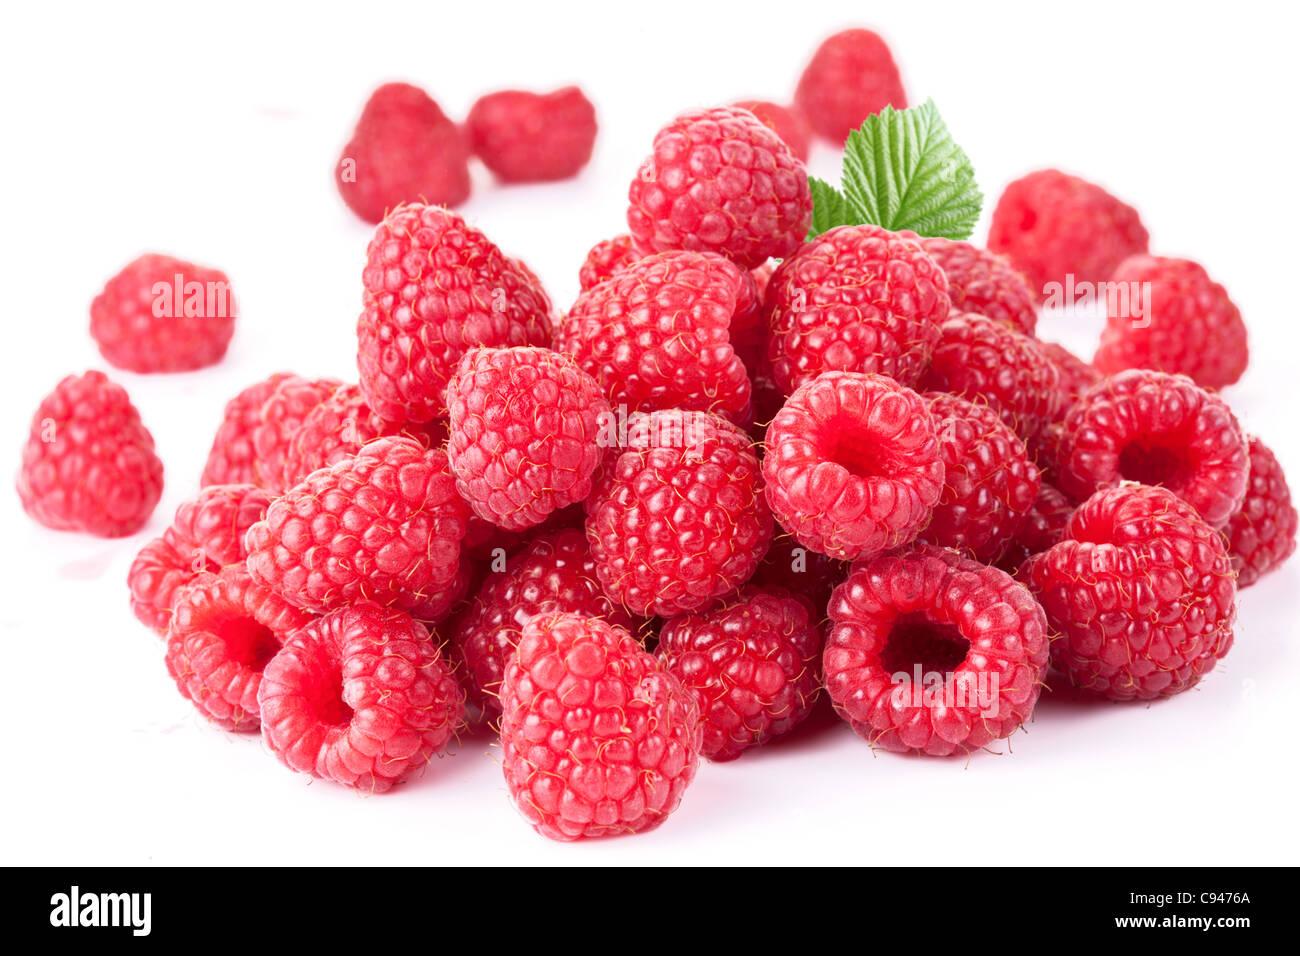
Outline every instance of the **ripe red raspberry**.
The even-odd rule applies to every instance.
[[[1060,541],[1074,509],[1074,504],[1053,485],[1042,481],[1035,502],[1015,536],[998,561],[996,565],[1011,574],[1016,574],[1029,557],[1047,550]]]
[[[405,83],[388,83],[377,88],[369,98],[348,144],[344,147],[335,169],[336,183],[345,202],[360,218],[375,224],[399,204],[417,200],[438,206],[456,206],[469,197],[471,186],[468,163],[471,147],[461,130],[422,89]]]
[[[736,426],[708,413],[667,410],[629,417],[626,443],[605,463],[603,475],[587,506],[586,532],[596,564],[596,574],[607,594],[633,614],[670,616],[692,611],[737,588],[752,575],[770,544],[773,528],[772,518],[762,492],[758,461],[746,434]]]
[[[293,632],[309,623],[311,616],[287,603],[269,589],[253,581],[242,565],[231,565],[219,573],[203,572],[177,593],[167,633],[165,663],[182,696],[192,701],[203,715],[227,731],[256,731],[259,725],[258,690],[264,667]]]
[[[909,542],[924,528],[943,490],[944,472],[935,426],[923,397],[882,375],[846,372],[827,372],[795,391],[768,428],[763,466],[767,499],[780,525],[806,547],[841,560],[857,560]]]
[[[997,411],[945,393],[926,393],[935,423],[945,475],[943,492],[932,513],[931,520],[917,540],[958,550],[984,564],[995,561],[1020,529],[1034,505],[1040,485],[1039,470],[1031,463],[1023,441],[1002,421]]]
[[[593,475],[603,455],[599,433],[611,420],[611,411],[599,384],[565,355],[540,348],[522,347],[505,349],[476,348],[466,353],[449,383],[450,434],[447,450],[459,493],[480,517],[505,529],[519,531],[539,524],[555,511],[586,499],[591,492]]]
[[[1107,297],[1107,321],[1093,364],[1105,375],[1128,368],[1146,368],[1187,375],[1203,387],[1217,389],[1237,382],[1245,371],[1249,357],[1246,326],[1223,286],[1213,281],[1202,266],[1190,260],[1139,255],[1128,258],[1118,266],[1109,281],[1128,292]],[[1149,301],[1141,303],[1142,290],[1149,290]]]
[[[551,345],[550,301],[529,270],[504,255],[486,236],[443,208],[410,203],[393,210],[376,231],[367,251],[367,264],[363,274],[366,306],[358,321],[358,362],[362,392],[373,411],[389,421],[422,423],[445,415],[445,385],[463,353],[472,346]]]
[[[1026,588],[1003,572],[945,550],[924,546],[899,553],[882,555],[857,565],[831,598],[830,625],[824,654],[825,684],[835,708],[872,747],[940,756],[969,752],[1011,735],[1033,714],[1049,660],[1049,637],[1043,611]]]
[[[1116,700],[1168,697],[1190,688],[1228,652],[1233,640],[1235,581],[1223,536],[1203,521],[1195,509],[1166,489],[1126,484],[1099,492],[1076,509],[1059,544],[1031,558],[1021,572],[1039,598],[1054,630],[1062,636],[1053,644],[1053,662],[1076,685]]]
[[[695,700],[629,633],[602,620],[567,614],[547,614],[531,618],[523,628],[517,652],[508,662],[501,694],[503,770],[511,798],[522,815],[541,834],[557,841],[643,832],[657,827],[676,809],[698,766],[702,730]]]
[[[776,382],[788,393],[827,370],[874,372],[890,376],[905,385],[914,385],[927,365],[950,307],[945,274],[910,232],[893,233],[871,224],[833,228],[802,247],[776,270],[767,287],[765,304],[771,333],[767,351]]]
[[[295,376],[287,376],[278,382],[262,407],[258,422],[251,434],[254,456],[253,463],[254,483],[274,494],[281,494],[287,487],[285,481],[286,465],[293,440],[311,412],[328,399],[342,383],[334,378],[306,379]]]
[[[823,616],[832,591],[847,576],[848,564],[802,546],[792,536],[781,534],[775,537],[767,553],[748,584],[766,591],[781,588],[806,597],[811,603],[816,613],[814,619],[820,621]]]
[[[785,258],[800,246],[811,223],[812,201],[806,170],[782,139],[747,110],[723,107],[683,113],[655,135],[652,154],[643,162],[630,187],[627,219],[632,236],[641,245],[652,251],[685,250],[720,253],[748,270],[772,258]]]
[[[614,277],[581,294],[556,333],[556,348],[573,356],[577,363],[603,386],[611,403],[631,411],[673,408],[716,412],[737,421],[745,414],[750,398],[748,373],[730,341],[730,324],[752,304],[753,287],[745,272],[719,256],[704,253],[674,252],[648,256],[619,271]]]
[[[1297,515],[1283,470],[1274,453],[1255,436],[1248,439],[1250,467],[1249,485],[1241,504],[1229,519],[1223,530],[1227,537],[1229,556],[1237,576],[1238,589],[1247,587],[1286,561],[1296,549]]]
[[[1086,363],[1060,344],[1053,342],[1040,341],[1039,346],[1058,371],[1058,381],[1060,398],[1057,404],[1056,420],[1062,420],[1076,401],[1090,388],[1102,379],[1102,375],[1093,365]]]
[[[861,28],[844,30],[829,37],[821,43],[800,78],[795,94],[795,104],[816,132],[838,145],[842,145],[851,131],[860,127],[865,118],[889,105],[898,110],[907,108],[907,100],[897,67],[886,43],[879,35]]]
[[[1232,410],[1220,399],[1204,391],[1185,376],[1142,370],[1129,370],[1107,378],[1088,391],[1072,408],[1063,425],[1058,452],[1059,488],[1078,502],[1097,490],[1126,480],[1163,486],[1195,507],[1210,525],[1220,528],[1240,505],[1248,485],[1249,461],[1247,444]]]
[[[205,571],[219,571],[227,565],[241,564],[247,555],[244,545],[244,532],[265,515],[271,499],[261,489],[246,484],[209,486],[201,490],[197,496],[179,506],[171,524],[161,536],[150,541],[139,553],[128,573],[132,610],[142,623],[164,634],[171,616],[171,607],[177,590]]]
[[[424,449],[412,438],[386,437],[367,444],[355,456],[316,472],[272,503],[265,519],[254,525],[247,534],[248,568],[255,579],[277,591],[295,606],[326,612],[364,599],[431,618],[446,608],[446,597],[457,576],[461,540],[465,537],[469,509],[457,495],[444,452]]]
[[[971,313],[955,313],[943,324],[940,339],[933,352],[930,366],[921,379],[921,387],[926,390],[946,392],[987,404],[999,411],[1004,421],[1023,438],[1031,438],[1055,418],[1061,401],[1059,372],[1037,341],[999,322]]]
[[[754,100],[743,100],[732,104],[734,107],[747,110],[755,115],[764,125],[773,130],[788,147],[797,159],[805,163],[808,158],[812,133],[808,123],[800,113],[793,109],[770,101]]]
[[[559,180],[575,176],[590,160],[597,132],[595,108],[578,87],[569,86],[546,94],[517,90],[500,91],[483,96],[474,103],[466,119],[465,128],[474,152],[497,177],[506,182],[531,182]]]
[[[1030,288],[1025,278],[1005,257],[967,243],[938,237],[920,239],[921,245],[940,267],[948,280],[948,290],[953,311],[974,313],[1005,322],[1027,335],[1033,335],[1038,321],[1038,297]]]
[[[281,372],[272,375],[243,389],[226,404],[222,422],[217,431],[201,477],[201,486],[220,484],[254,484],[258,481],[255,467],[256,454],[253,444],[253,434],[262,421],[262,408],[280,383],[295,376]]]
[[[993,213],[987,244],[991,251],[1004,255],[1024,274],[1035,294],[1049,300],[1080,283],[1101,283],[1109,279],[1116,267],[1128,256],[1147,251],[1148,234],[1136,211],[1097,185],[1053,169],[1032,172],[1006,186]],[[1060,283],[1062,288],[1049,288],[1050,283]]]
[[[221,360],[233,335],[238,309],[226,274],[165,255],[147,254],[132,261],[108,282],[90,306],[90,332],[105,359],[117,367],[140,373],[181,372],[210,366]]]
[[[156,453],[153,439],[125,391],[99,371],[65,377],[41,403],[32,420],[17,480],[17,490],[25,511],[41,524],[56,530],[78,531],[102,537],[123,537],[142,529],[156,506],[163,490],[163,466]]]
[[[462,722],[464,699],[452,673],[426,628],[403,612],[364,602],[328,613],[294,633],[266,666],[258,693],[263,741],[288,768],[366,792],[384,792],[423,768],[432,757],[442,752]]]
[[[595,563],[582,528],[569,528],[537,535],[507,560],[503,570],[490,572],[479,590],[453,624],[449,633],[460,676],[470,702],[488,716],[499,713],[499,693],[507,662],[517,646],[523,626],[535,615],[546,612],[569,613],[601,619],[635,633],[641,624],[605,595],[595,575]]]
[[[702,756],[718,761],[733,760],[749,749],[790,731],[810,714],[819,693],[821,635],[809,600],[780,590],[769,592],[747,587],[734,596],[705,611],[672,618],[662,628],[656,653],[664,668],[696,696],[703,728]]]
[[[646,253],[637,246],[631,236],[626,234],[619,234],[610,239],[600,241],[589,250],[579,273],[580,289],[585,292],[611,277],[622,269],[644,257]]]

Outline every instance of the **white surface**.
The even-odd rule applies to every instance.
[[[931,95],[974,162],[989,208],[1008,179],[1052,163],[1097,179],[1140,207],[1156,251],[1197,257],[1229,288],[1251,327],[1254,354],[1245,381],[1227,393],[1249,429],[1261,433],[1300,479],[1292,232],[1299,218],[1292,174],[1295,141],[1283,104],[1295,98],[1294,11],[1287,5],[1087,4],[1087,14],[1058,11],[1056,5],[914,4],[714,4],[664,2],[557,9],[541,4],[304,5],[296,15],[261,4],[159,5],[129,15],[95,6],[70,14],[26,4],[9,11],[0,50],[4,345],[0,460],[11,475],[35,405],[63,374],[104,365],[86,331],[88,303],[104,280],[138,252],[154,248],[225,268],[241,302],[240,326],[227,360],[199,374],[146,377],[111,371],[139,406],[167,465],[167,492],[144,533],[115,542],[45,531],[23,516],[13,491],[0,490],[0,638],[3,642],[4,779],[0,799],[0,859],[7,863],[544,862],[1148,863],[1297,862],[1294,809],[1299,560],[1243,594],[1236,648],[1198,690],[1158,705],[1082,707],[1046,699],[1010,754],[961,761],[875,755],[844,726],[725,765],[703,765],[679,812],[655,834],[568,847],[536,837],[508,804],[490,740],[477,736],[397,793],[372,799],[286,771],[252,739],[212,730],[175,691],[164,671],[160,643],[130,616],[124,579],[133,554],[192,492],[226,398],[274,369],[353,377],[353,335],[367,227],[349,214],[332,187],[331,166],[369,89],[386,78],[419,81],[454,115],[491,88],[581,83],[598,106],[602,127],[594,161],[579,179],[562,185],[494,188],[481,169],[465,215],[539,272],[561,306],[573,299],[580,259],[595,240],[621,230],[626,185],[656,128],[681,109],[747,97],[788,98],[804,61],[823,34],[858,21],[879,28],[893,44],[914,102]],[[1057,319],[1042,332],[1089,352],[1096,327]],[[838,159],[823,149],[812,166],[835,177]]]

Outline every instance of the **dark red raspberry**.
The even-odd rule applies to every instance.
[[[924,528],[943,489],[944,473],[934,421],[923,397],[884,376],[864,373],[828,372],[797,389],[768,428],[763,469],[767,499],[780,525],[806,547],[840,560],[856,560],[909,542]]]
[[[223,272],[164,255],[147,254],[132,261],[113,277],[90,305],[90,332],[105,359],[117,367],[140,373],[179,372],[211,366],[223,358],[234,332],[238,309],[229,280]]]
[[[56,530],[78,531],[102,537],[123,537],[139,531],[151,516],[163,490],[163,465],[155,452],[154,441],[124,389],[96,370],[64,378],[42,401],[32,420],[17,480],[17,490],[25,511],[39,523]]]
[[[1040,486],[1036,500],[1015,536],[998,561],[998,566],[1009,573],[1015,574],[1029,557],[1047,550],[1060,541],[1074,509],[1074,504],[1053,485],[1043,482]]]
[[[631,411],[676,408],[716,412],[738,421],[744,416],[750,399],[748,375],[730,340],[730,324],[752,304],[753,283],[741,269],[715,254],[674,252],[648,256],[624,268],[608,280],[581,294],[556,333],[556,348],[573,356],[580,366],[602,384],[611,403]]]
[[[476,345],[502,347],[520,345],[551,345],[550,301],[529,270],[503,254],[486,236],[443,208],[410,203],[393,210],[376,231],[367,251],[367,264],[363,274],[366,306],[358,321],[358,363],[362,391],[371,408],[387,421],[420,423],[445,416],[445,385],[465,350]]]
[[[794,109],[769,101],[755,100],[744,100],[732,104],[734,107],[747,110],[752,113],[765,125],[774,131],[800,161],[807,162],[812,132],[803,116]]]
[[[845,579],[849,565],[804,547],[790,535],[780,534],[775,537],[767,553],[748,584],[763,590],[781,588],[809,598],[815,611],[814,620],[819,621],[823,618],[832,590]]]
[[[1168,697],[1194,686],[1232,647],[1236,584],[1222,535],[1205,523],[1195,509],[1166,489],[1128,484],[1098,492],[1075,511],[1059,544],[1031,558],[1021,572],[1042,603],[1054,631],[1062,635],[1053,644],[1053,662],[1077,686],[1116,700]]]
[[[1079,397],[1102,378],[1102,374],[1092,365],[1086,363],[1060,344],[1040,341],[1040,348],[1057,369],[1060,398],[1056,418],[1062,420]]]
[[[752,575],[770,544],[774,524],[762,491],[758,461],[747,436],[738,427],[707,413],[670,410],[630,415],[624,447],[607,461],[599,484],[587,505],[586,533],[592,547],[598,579],[609,596],[633,614],[671,616],[695,610],[736,589]]]
[[[1034,334],[1038,318],[1038,296],[1030,288],[1025,278],[1005,257],[967,243],[938,237],[921,239],[921,245],[946,274],[952,310],[975,313],[1007,323],[1027,335]]]
[[[242,564],[247,554],[244,545],[244,532],[265,515],[270,499],[264,491],[252,485],[210,485],[177,509],[172,523],[161,536],[150,541],[139,553],[128,573],[132,610],[142,623],[164,634],[170,619],[172,604],[177,590],[205,571],[219,571],[227,565]]]
[[[987,246],[992,251],[1006,256],[1024,274],[1035,294],[1052,301],[1082,283],[1104,283],[1124,258],[1147,250],[1149,236],[1136,211],[1097,185],[1054,169],[1033,172],[1007,185],[992,215]]]
[[[446,609],[446,597],[457,576],[461,540],[465,537],[469,510],[457,494],[444,452],[424,449],[412,438],[386,437],[367,444],[355,456],[318,471],[272,503],[264,520],[252,526],[246,537],[249,569],[255,579],[278,592],[294,605],[316,611],[332,610],[365,599],[431,619]]]
[[[217,431],[201,477],[201,485],[228,484],[254,484],[258,481],[255,466],[256,454],[253,443],[253,435],[262,422],[262,409],[280,383],[295,376],[281,371],[243,389],[225,405],[222,422]]]
[[[924,546],[905,552],[882,555],[857,565],[834,593],[829,610],[831,622],[824,654],[825,685],[836,709],[871,746],[899,752],[913,751],[938,756],[969,752],[1011,735],[1033,715],[1049,660],[1049,637],[1044,613],[1027,589],[1003,572],[947,551]]]
[[[286,464],[292,442],[304,422],[315,408],[330,398],[343,383],[334,378],[306,379],[295,376],[287,376],[276,384],[270,396],[262,407],[259,420],[251,435],[254,454],[253,466],[254,482],[274,494],[279,494],[286,490],[285,478]]]
[[[1109,279],[1115,291],[1107,297],[1107,322],[1093,363],[1105,375],[1128,368],[1146,368],[1187,375],[1203,387],[1217,389],[1237,382],[1245,371],[1249,357],[1246,327],[1239,311],[1222,285],[1213,281],[1202,266],[1189,260],[1138,255],[1124,260]]]
[[[795,103],[815,131],[838,145],[842,145],[851,131],[858,128],[867,117],[890,105],[898,111],[907,107],[907,100],[897,67],[888,46],[879,35],[869,30],[857,28],[841,31],[823,41],[802,74],[795,93]]]
[[[343,149],[335,169],[335,179],[344,201],[361,219],[378,224],[388,212],[404,202],[420,201],[439,206],[455,206],[467,199],[472,188],[468,164],[471,148],[463,132],[422,89],[405,83],[389,83],[376,88],[367,102],[350,140]]]
[[[384,792],[423,768],[431,758],[443,751],[463,720],[463,697],[452,673],[425,627],[405,613],[364,602],[329,613],[294,633],[266,666],[258,693],[263,739],[270,750],[289,768],[366,792]]]
[[[449,383],[450,435],[447,449],[458,491],[478,516],[508,530],[522,530],[539,524],[560,508],[585,500],[591,492],[593,475],[604,453],[598,441],[613,416],[599,384],[565,355],[539,348],[520,347],[505,349],[476,348],[466,353]]]
[[[776,382],[788,393],[827,370],[881,373],[909,386],[915,384],[926,367],[950,308],[946,276],[911,233],[893,233],[871,224],[834,228],[804,245],[778,268],[767,286],[765,303],[771,334],[767,350]]]
[[[672,618],[662,628],[656,653],[662,665],[696,696],[703,728],[702,756],[718,761],[733,760],[749,749],[788,732],[808,716],[819,694],[821,635],[816,623],[819,618],[806,598],[779,590],[771,592],[748,587],[709,610]]]
[[[1228,540],[1228,550],[1233,567],[1237,572],[1237,585],[1239,589],[1247,587],[1286,561],[1296,549],[1297,515],[1283,470],[1274,453],[1255,436],[1248,439],[1250,467],[1249,485],[1241,504],[1229,519],[1223,530]]]
[[[1023,438],[1030,439],[1055,418],[1061,401],[1059,371],[1037,341],[999,322],[971,313],[955,313],[943,324],[940,339],[934,350],[930,366],[921,379],[921,387],[926,390],[946,392],[987,404],[999,411],[1004,421]]]
[[[182,696],[192,701],[203,715],[224,729],[235,731],[256,731],[259,725],[258,690],[264,667],[293,632],[309,623],[311,616],[287,603],[269,589],[253,581],[242,565],[233,565],[216,574],[205,571],[177,593],[167,633],[165,663]]]
[[[984,564],[995,561],[1020,529],[1034,505],[1040,485],[1039,470],[1031,463],[1023,441],[1003,422],[996,410],[944,393],[926,393],[935,424],[945,473],[943,492],[932,513],[930,522],[917,538],[921,541],[958,550]]]
[[[610,239],[600,241],[589,250],[579,273],[580,288],[584,292],[590,290],[622,269],[644,257],[646,253],[637,246],[631,236],[626,234],[620,234]]]
[[[570,528],[538,535],[508,559],[503,570],[489,572],[480,589],[450,628],[450,638],[469,701],[488,716],[499,713],[499,693],[507,662],[517,646],[523,626],[536,614],[547,612],[575,614],[602,619],[635,633],[641,624],[606,596],[596,578],[595,565],[583,530]]]
[[[568,614],[549,614],[532,617],[523,628],[517,652],[508,662],[501,694],[503,769],[510,796],[521,814],[541,834],[557,841],[643,832],[657,827],[676,809],[698,766],[702,729],[695,700],[629,633],[602,620]]]
[[[473,151],[495,175],[505,182],[531,182],[559,180],[575,176],[590,160],[597,132],[595,108],[578,87],[569,86],[546,94],[511,89],[492,93],[477,99],[469,112],[465,126]]]
[[[812,201],[806,170],[782,139],[747,110],[723,107],[683,113],[656,134],[652,154],[643,162],[630,187],[627,220],[631,234],[639,244],[653,251],[685,250],[720,253],[748,270],[772,258],[785,258],[800,246],[811,223]]]
[[[1127,480],[1165,487],[1195,507],[1209,524],[1220,528],[1240,505],[1248,485],[1249,463],[1247,443],[1233,413],[1223,401],[1200,388],[1185,376],[1142,370],[1128,370],[1101,381],[1077,401],[1064,422],[1058,450],[1059,488],[1078,502],[1095,491]]]

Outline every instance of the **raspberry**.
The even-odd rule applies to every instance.
[[[767,350],[776,382],[788,393],[827,370],[881,373],[909,386],[916,383],[928,362],[950,308],[945,274],[909,232],[893,233],[873,225],[837,227],[808,242],[778,268],[767,286],[765,303],[771,334]]]
[[[866,29],[848,29],[832,35],[822,42],[802,74],[795,92],[795,104],[817,133],[838,145],[843,144],[851,131],[858,128],[867,116],[879,112],[888,105],[898,110],[907,108],[907,100],[897,67],[886,43],[878,34]]]
[[[1057,405],[1056,420],[1062,420],[1079,397],[1101,379],[1102,375],[1094,366],[1084,362],[1064,347],[1056,342],[1040,342],[1039,346],[1058,371],[1058,389],[1060,396]]]
[[[222,422],[217,431],[201,477],[201,485],[230,484],[255,484],[257,480],[253,434],[262,421],[262,409],[280,383],[295,376],[281,372],[272,375],[243,389],[225,405]]]
[[[1128,370],[1101,381],[1080,398],[1064,421],[1058,454],[1059,488],[1078,502],[1097,490],[1126,480],[1163,486],[1195,507],[1209,524],[1220,528],[1240,504],[1248,486],[1249,462],[1247,443],[1231,410],[1223,401],[1200,388],[1185,376],[1142,370]]]
[[[800,246],[811,223],[812,201],[806,170],[783,140],[747,110],[723,107],[683,113],[656,134],[652,154],[643,162],[629,189],[628,226],[634,240],[651,251],[688,250],[720,253],[748,270],[772,257],[785,258]]]
[[[662,628],[656,653],[664,668],[696,696],[703,728],[702,755],[716,761],[734,760],[747,750],[788,732],[808,716],[818,695],[821,636],[807,599],[781,591],[767,592],[748,587],[710,610],[672,618]]]
[[[1248,363],[1247,331],[1239,311],[1221,285],[1211,279],[1203,267],[1189,260],[1138,255],[1124,260],[1110,278],[1118,293],[1107,297],[1107,321],[1093,364],[1105,375],[1128,368],[1146,368],[1187,375],[1204,388],[1220,388],[1238,382]],[[1133,300],[1149,289],[1149,301]],[[1126,289],[1128,296],[1117,294]]]
[[[507,349],[473,349],[465,354],[449,384],[450,434],[447,450],[459,493],[482,518],[510,531],[536,526],[562,507],[585,500],[592,490],[592,476],[602,456],[598,433],[612,414],[598,383],[583,371],[567,356],[541,348],[522,347]]]
[[[744,109],[754,114],[764,125],[773,130],[788,147],[796,158],[803,162],[807,161],[810,147],[811,131],[804,117],[795,110],[770,101],[752,100],[744,100],[732,104],[735,108]]]
[[[592,548],[598,578],[606,593],[633,614],[672,616],[705,606],[713,599],[734,590],[752,575],[771,542],[773,523],[762,493],[758,461],[747,437],[738,427],[709,414],[670,410],[630,416],[626,445],[605,464],[604,473],[587,506],[586,532]]]
[[[1231,516],[1223,529],[1228,541],[1228,551],[1233,567],[1237,572],[1237,585],[1239,589],[1252,585],[1262,576],[1284,563],[1296,549],[1297,515],[1283,470],[1273,452],[1256,437],[1249,437],[1248,442],[1250,466],[1249,484],[1241,505]]]
[[[849,566],[828,556],[803,547],[791,536],[783,534],[776,536],[763,560],[748,584],[763,590],[782,588],[807,598],[815,609],[817,621],[823,616],[832,591],[846,576]]]
[[[171,525],[162,535],[146,544],[133,563],[128,573],[132,610],[141,622],[163,634],[170,619],[172,602],[178,589],[188,584],[203,571],[218,571],[228,565],[242,563],[246,557],[244,535],[249,527],[264,516],[270,501],[265,492],[252,485],[211,485],[177,509]]]
[[[506,182],[531,182],[560,180],[574,176],[586,165],[591,156],[597,132],[596,110],[578,87],[570,86],[547,94],[508,89],[478,98],[469,112],[465,125],[472,149],[497,177]]]
[[[1005,573],[944,550],[924,546],[905,552],[878,556],[855,566],[846,581],[835,590],[829,610],[831,623],[824,653],[825,684],[835,708],[865,740],[886,750],[943,756],[984,747],[1015,732],[1033,714],[1048,664],[1049,640],[1044,613],[1027,589]]]
[[[1128,256],[1147,251],[1148,234],[1136,211],[1095,184],[1050,168],[1030,173],[1006,186],[993,213],[987,244],[991,251],[1004,255],[1024,274],[1035,293],[1050,300],[1058,290],[1049,284],[1058,283],[1065,289],[1074,289],[1078,283],[1102,283],[1109,279],[1116,267]]]
[[[1059,543],[1030,559],[1022,572],[1061,637],[1053,644],[1053,662],[1077,686],[1115,700],[1165,698],[1194,686],[1231,648],[1236,585],[1223,537],[1200,518],[1195,509],[1166,489],[1127,484],[1097,492],[1074,512]]]
[[[487,714],[499,713],[499,693],[506,666],[518,643],[523,626],[535,615],[546,612],[571,613],[604,620],[635,633],[640,624],[606,596],[595,576],[595,563],[583,530],[570,528],[538,535],[508,559],[502,572],[491,574],[450,629],[451,643],[470,702]]]
[[[948,281],[948,290],[953,310],[979,314],[1008,324],[1027,335],[1033,335],[1037,324],[1037,297],[1023,276],[1005,257],[967,243],[940,238],[920,239],[921,246],[942,269]]]
[[[768,428],[763,466],[767,499],[779,523],[804,546],[837,559],[856,560],[907,543],[925,527],[944,487],[944,469],[935,426],[923,397],[883,375],[828,371],[794,392]]]
[[[1043,482],[1039,486],[1037,498],[1010,544],[998,560],[998,566],[1009,573],[1015,574],[1029,557],[1047,550],[1060,541],[1074,509],[1073,503],[1053,485]]]
[[[934,508],[929,524],[917,539],[957,550],[983,563],[991,563],[999,557],[1025,521],[1036,500],[1040,484],[1039,471],[1030,461],[1024,444],[994,410],[945,393],[927,393],[926,397],[936,426],[945,475],[943,493]]]
[[[242,565],[231,565],[219,573],[203,572],[177,594],[167,632],[165,663],[182,696],[192,701],[203,715],[227,731],[255,731],[259,725],[258,690],[264,667],[292,633],[307,624],[311,616],[293,607],[270,590],[253,581]]]
[[[580,288],[584,293],[616,274],[620,270],[644,257],[645,253],[635,243],[631,236],[626,234],[620,234],[610,239],[600,241],[589,251],[579,272]]]
[[[41,403],[32,420],[17,480],[17,490],[25,511],[39,523],[56,530],[79,531],[102,537],[123,537],[134,533],[144,526],[160,498],[163,487],[163,466],[156,453],[153,439],[125,391],[99,371],[65,377]]]
[[[716,412],[734,420],[742,419],[750,399],[748,374],[730,342],[730,323],[752,303],[753,285],[743,271],[717,255],[690,252],[672,252],[649,256],[617,272],[614,277],[581,294],[557,331],[556,348],[571,355],[583,369],[602,384],[611,403],[631,411],[673,408]]]
[[[108,282],[90,306],[90,332],[105,359],[114,366],[139,373],[181,372],[207,367],[221,361],[233,335],[238,309],[226,274],[165,255],[149,254],[133,260]]]
[[[509,793],[518,810],[539,833],[554,840],[571,840],[641,832],[658,827],[676,808],[697,770],[702,733],[697,707],[690,693],[625,631],[601,620],[568,614],[535,616],[524,625],[517,652],[508,663],[501,693],[503,768]]]
[[[921,379],[921,387],[926,390],[946,392],[987,404],[999,411],[1004,421],[1023,438],[1031,438],[1056,417],[1061,400],[1059,371],[1037,341],[991,319],[970,313],[955,313],[943,324],[940,339],[933,352],[930,367]]]
[[[390,421],[422,423],[445,415],[445,386],[462,354],[471,346],[551,345],[550,301],[527,268],[505,256],[489,239],[454,213],[431,206],[410,203],[393,210],[376,231],[367,251],[367,263],[363,276],[366,306],[358,321],[358,361],[361,389],[369,405],[378,415]]]
[[[311,412],[328,399],[342,383],[333,378],[305,379],[295,376],[287,376],[277,384],[262,407],[258,422],[251,434],[254,456],[253,464],[254,482],[274,494],[279,494],[286,490],[286,465],[293,440]]]
[[[388,83],[377,88],[368,99],[350,141],[345,145],[335,169],[335,181],[346,204],[362,219],[378,224],[388,211],[405,202],[417,200],[439,206],[456,206],[468,198],[471,188],[468,163],[471,147],[460,129],[422,89],[405,83]]]
[[[272,503],[265,517],[247,533],[248,567],[255,580],[276,590],[294,605],[315,611],[332,610],[364,599],[432,618],[446,608],[445,598],[457,575],[461,539],[465,538],[468,509],[457,495],[444,452],[424,449],[413,439],[389,436],[364,445],[356,456],[316,472]]]
[[[262,716],[262,738],[270,750],[290,769],[367,792],[384,792],[425,766],[433,756],[442,752],[460,725],[463,713],[463,697],[452,673],[426,629],[407,614],[366,602],[331,612],[297,631],[266,665],[257,697]]]

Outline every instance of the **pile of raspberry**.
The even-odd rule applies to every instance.
[[[1265,443],[1246,433],[1220,392],[1247,364],[1239,312],[1199,265],[1149,256],[1137,214],[1098,187],[1053,171],[1017,181],[999,202],[988,247],[866,225],[839,227],[807,240],[813,206],[803,158],[810,130],[835,139],[885,104],[906,105],[893,61],[878,35],[858,29],[827,39],[802,77],[792,109],[761,102],[684,112],[661,129],[629,183],[625,234],[600,240],[577,270],[582,292],[561,313],[534,272],[448,208],[358,184],[343,195],[376,225],[361,274],[354,382],[280,372],[245,387],[227,402],[196,492],[138,553],[128,576],[131,610],[162,641],[161,667],[202,716],[225,731],[256,734],[288,769],[366,792],[383,792],[422,772],[472,723],[497,733],[509,797],[536,831],[559,841],[634,833],[658,827],[678,807],[701,763],[733,761],[796,731],[822,699],[874,749],[943,757],[989,750],[1030,721],[1053,672],[1098,700],[1158,700],[1192,688],[1231,650],[1237,593],[1281,565],[1295,549],[1297,515],[1281,465]],[[112,537],[140,533],[162,494],[163,466],[139,413],[121,387],[95,371],[63,380],[36,410],[17,486],[24,508],[47,527]],[[148,256],[111,281],[92,306],[92,330],[109,362],[138,371],[175,371],[219,360],[231,335],[233,314],[208,314],[217,271]],[[513,92],[479,101],[466,124],[475,147],[504,179],[560,176],[591,143],[530,112],[584,113],[568,93],[545,105]],[[391,85],[375,93],[350,148],[382,172],[445,177],[449,205],[464,178],[441,168],[461,133],[415,88]],[[1042,284],[1070,275],[1152,283],[1140,323],[1115,307],[1093,363],[1039,338]],[[165,324],[150,297],[157,280],[180,319]],[[521,136],[538,124],[565,141],[554,148]]]

